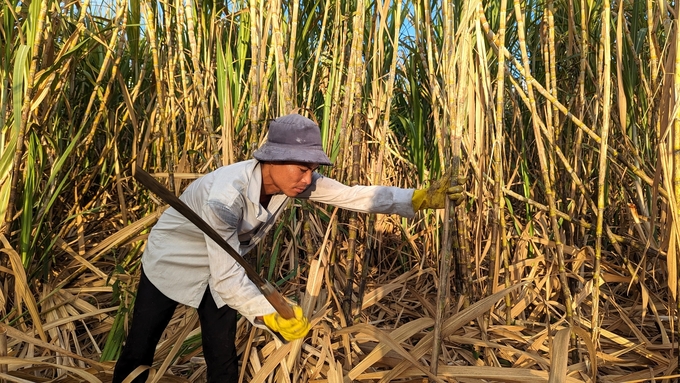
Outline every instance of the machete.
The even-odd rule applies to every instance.
[[[134,177],[138,181],[176,210],[196,226],[229,254],[238,264],[242,266],[250,280],[255,284],[265,297],[282,317],[286,319],[291,319],[295,317],[294,313],[291,307],[271,283],[267,281],[256,272],[250,264],[246,262],[240,254],[235,251],[227,241],[223,238],[203,219],[187,205],[149,174],[138,166],[136,166]]]

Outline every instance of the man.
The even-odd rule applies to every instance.
[[[142,271],[130,328],[124,348],[114,370],[113,383],[120,383],[140,365],[151,365],[156,346],[178,303],[197,308],[202,332],[202,343],[209,383],[238,381],[238,359],[235,346],[237,311],[256,326],[265,326],[288,340],[303,338],[309,331],[308,321],[299,306],[294,306],[295,318],[287,320],[280,317],[243,270],[232,257],[174,209],[168,208],[150,233],[142,259]],[[298,114],[291,114],[272,121],[269,127],[268,141],[253,154],[253,159],[222,167],[194,181],[180,198],[218,232],[236,250],[243,255],[253,248],[273,226],[291,198],[302,198],[361,212],[392,214],[413,217],[416,210],[427,208],[442,208],[447,196],[459,203],[462,199],[462,187],[419,190],[380,186],[359,186],[349,187],[315,172],[320,165],[333,165],[322,148],[319,126],[312,121]],[[148,375],[145,371],[133,381],[143,383]]]

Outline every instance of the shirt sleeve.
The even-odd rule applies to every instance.
[[[304,192],[296,197],[301,198],[307,198],[313,201],[325,203],[353,211],[368,213],[397,214],[411,219],[415,214],[412,204],[413,189],[407,189],[385,186],[365,186],[359,185],[350,187],[330,178],[315,173],[312,185]]]
[[[206,235],[206,241],[209,260],[210,276],[210,286],[219,297],[214,297],[220,307],[219,299],[225,304],[238,311],[254,324],[254,317],[271,313],[275,310],[247,275],[244,268],[228,253]],[[203,206],[203,218],[238,252],[240,245],[237,232],[237,228],[242,215],[243,203],[239,197],[232,204],[228,205],[214,201],[210,201]]]

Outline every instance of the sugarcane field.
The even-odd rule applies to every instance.
[[[0,296],[0,383],[250,382],[255,383],[560,382],[623,383],[680,381],[680,318],[680,2],[660,0],[292,0],[6,0],[0,4]]]

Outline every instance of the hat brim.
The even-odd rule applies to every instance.
[[[332,166],[333,164],[323,150],[315,148],[276,144],[276,146],[270,144],[267,142],[253,153],[253,157],[260,161],[275,162],[290,162],[313,163],[320,165]]]

